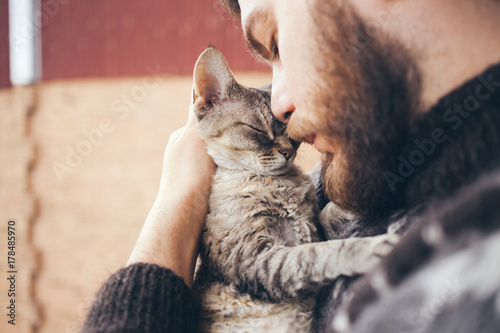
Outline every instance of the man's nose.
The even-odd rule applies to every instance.
[[[286,80],[283,72],[281,66],[274,66],[273,71],[272,93],[271,100],[271,105],[272,111],[275,117],[280,121],[284,123],[288,122],[290,117],[295,110],[295,107],[287,90],[286,85]]]

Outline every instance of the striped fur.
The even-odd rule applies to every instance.
[[[318,229],[318,205],[314,186],[309,177],[292,164],[298,145],[287,136],[285,126],[274,119],[270,109],[270,91],[243,87],[236,83],[221,54],[211,47],[201,55],[195,68],[193,103],[192,110],[196,116],[198,129],[207,146],[207,150],[218,166],[213,182],[209,203],[210,209],[202,236],[201,259],[196,273],[194,289],[202,305],[201,331],[217,332],[261,331],[278,332],[306,332],[311,330],[315,297],[320,288],[343,275],[351,276],[365,273],[375,266],[398,239],[395,235],[320,241],[322,237]],[[321,222],[329,237],[333,237],[335,221],[345,217],[330,203],[321,217]]]

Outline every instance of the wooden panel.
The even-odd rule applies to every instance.
[[[149,68],[159,68],[163,74],[190,74],[199,54],[210,43],[222,51],[234,71],[267,70],[264,65],[256,63],[245,48],[241,30],[235,28],[236,23],[216,4],[217,0],[91,0],[81,1],[59,0],[42,0],[42,35],[43,79],[98,76],[147,75]]]
[[[0,0],[0,87],[10,86],[10,73],[9,50],[9,25],[8,0]]]

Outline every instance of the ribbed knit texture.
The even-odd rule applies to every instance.
[[[102,332],[140,332],[144,333],[163,332],[195,332],[197,320],[197,306],[190,289],[181,278],[174,274],[171,270],[152,264],[135,264],[121,269],[110,277],[101,288],[91,308],[81,333]]]
[[[468,186],[476,183],[483,177],[494,171],[500,172],[500,65],[496,64],[478,76],[466,82],[460,87],[441,99],[435,106],[413,125],[400,155],[409,162],[412,153],[426,157],[422,165],[413,165],[413,173],[395,185],[394,198],[403,198],[395,200],[403,205],[390,218],[374,219],[356,218],[342,226],[337,232],[343,238],[355,236],[372,236],[385,231],[389,223],[398,220],[404,220],[406,224],[404,229],[410,228],[414,222],[419,222],[421,216],[429,216],[438,212],[442,204]],[[338,294],[334,293],[336,283],[324,288],[318,300],[316,314],[319,332],[330,332],[332,319],[337,306],[341,304],[346,291],[354,284],[354,279],[346,278],[347,282],[343,284],[344,289]],[[425,153],[415,141],[433,140],[435,149]],[[443,142],[435,142],[432,135],[435,130],[441,131],[439,138],[447,137]],[[462,114],[456,111],[457,105],[463,107]],[[399,170],[391,170],[396,176]],[[467,232],[460,228],[457,232]],[[362,307],[362,301],[356,305]],[[472,110],[467,112],[466,106]],[[473,219],[469,223],[476,223]]]
[[[476,180],[485,173],[499,167],[500,131],[500,64],[490,68],[481,75],[467,82],[463,86],[441,99],[437,105],[430,110],[417,125],[412,128],[406,148],[402,154],[406,158],[413,152],[422,150],[413,142],[431,139],[433,130],[441,129],[447,138],[446,142],[436,144],[435,151],[427,156],[424,164],[415,168],[413,176],[409,178],[405,184],[406,209],[433,199],[445,199],[464,186]],[[458,107],[462,107],[465,117],[458,112],[452,111]],[[474,110],[468,112],[466,108]]]

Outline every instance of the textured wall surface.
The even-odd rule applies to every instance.
[[[0,0],[0,87],[5,87],[10,85],[10,74],[9,65],[10,67],[9,58],[9,34],[8,36],[9,28],[8,5],[8,0]]]
[[[167,0],[88,0],[84,1],[68,0],[42,0],[41,13],[43,72],[44,79],[98,76],[147,75],[152,69],[165,74],[191,74],[194,63],[201,51],[211,43],[223,52],[234,71],[247,71],[266,68],[252,59],[244,44],[241,29],[236,28],[237,24],[219,7],[216,0],[185,0],[181,1]]]
[[[40,322],[41,314],[35,295],[34,277],[39,267],[38,252],[33,243],[33,224],[37,217],[38,209],[36,197],[33,193],[30,172],[34,163],[35,151],[34,144],[31,134],[30,120],[35,106],[35,87],[18,87],[0,89],[0,247],[1,251],[0,268],[1,275],[0,290],[0,304],[1,310],[0,333],[22,333],[33,332]],[[13,266],[8,265],[7,253],[8,245],[7,241],[8,225],[9,221],[14,221],[13,229],[15,239],[13,244],[14,258]],[[10,303],[14,299],[15,313],[15,326],[7,322],[13,317],[8,317],[6,308]],[[10,276],[6,271],[14,271],[14,280],[7,283],[6,278]]]

